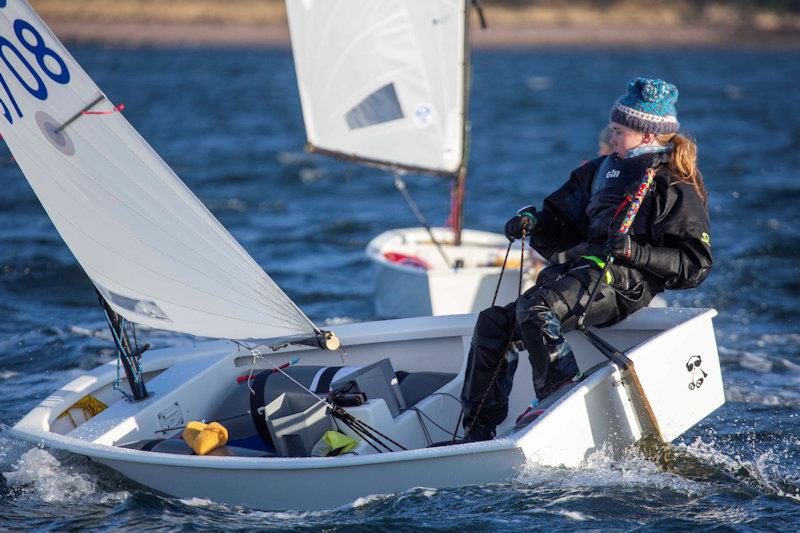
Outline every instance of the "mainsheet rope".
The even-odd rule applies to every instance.
[[[503,350],[489,384],[486,389],[482,397],[477,410],[468,428],[466,427],[465,436],[471,432],[477,421],[490,391],[496,381],[502,367],[502,364],[506,357],[507,348],[512,344],[510,341],[505,350]],[[524,265],[525,243],[525,238],[527,233],[525,227],[522,227],[520,267],[518,291],[518,299],[522,292],[522,288]],[[494,308],[497,296],[502,279],[512,242],[510,241],[498,281],[492,304]],[[455,443],[455,436],[452,442]]]

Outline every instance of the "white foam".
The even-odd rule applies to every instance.
[[[770,449],[760,453],[753,458],[745,458],[738,454],[731,455],[716,448],[713,443],[704,441],[701,437],[688,444],[678,444],[677,448],[682,449],[707,464],[724,471],[748,485],[760,491],[800,502],[800,486],[786,491],[793,484],[786,481],[787,469],[791,462],[786,460],[778,450]],[[791,447],[796,448],[799,442],[795,438],[793,443],[787,443]]]
[[[10,379],[19,375],[19,373],[14,371],[0,371],[0,379]]]
[[[438,493],[438,489],[426,488],[424,490],[423,488],[419,494],[424,497],[429,498],[434,496]]]
[[[298,174],[301,181],[305,184],[309,184],[319,180],[324,176],[324,171],[320,169],[305,168],[301,168]]]
[[[784,366],[789,370],[793,372],[800,373],[800,365],[793,362],[785,358],[781,358],[781,361]]]
[[[386,499],[391,496],[384,494],[374,494],[363,497],[356,498],[354,501],[349,504],[341,507],[346,508],[351,508],[356,509],[367,506],[372,504]]]
[[[276,154],[276,158],[279,163],[286,165],[297,165],[311,162],[311,159],[306,152],[291,152],[281,151]]]
[[[63,466],[50,452],[39,448],[33,448],[22,455],[9,472],[2,473],[10,487],[32,492],[40,499],[46,502],[73,502],[96,492],[97,488],[95,481],[88,475]]]
[[[759,355],[755,353],[744,353],[740,360],[740,365],[744,368],[761,373],[767,373],[772,371],[773,363],[765,356]]]
[[[224,505],[205,498],[193,497],[194,498],[179,499],[180,502],[188,506],[193,507],[202,507],[227,511],[230,510]]]
[[[355,323],[360,321],[354,318],[348,317],[332,317],[324,320],[323,324],[327,326],[333,326],[337,325]]]
[[[637,450],[631,448],[620,458],[614,458],[610,446],[605,446],[588,455],[581,467],[577,469],[545,467],[535,464],[527,463],[518,480],[527,484],[545,484],[566,489],[601,486],[637,486],[667,488],[689,494],[693,494],[706,489],[702,483],[688,480],[676,475],[660,470],[657,465],[641,456]]]
[[[107,328],[101,329],[92,329],[80,326],[73,326],[68,327],[70,333],[74,335],[96,338],[107,340],[113,340],[110,332]]]
[[[578,511],[558,510],[557,509],[556,513],[563,516],[575,521],[581,521],[596,520],[596,518]]]
[[[757,389],[749,385],[728,384],[725,389],[725,393],[726,401],[754,404],[769,406],[793,407],[800,406],[800,397],[795,393],[790,393],[786,391],[780,392],[766,392],[761,388]]]

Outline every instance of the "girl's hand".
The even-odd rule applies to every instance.
[[[615,257],[616,259],[633,266],[643,266],[643,248],[630,238],[629,234],[615,233],[609,237],[604,251],[606,255]]]
[[[533,230],[538,222],[536,214],[536,208],[533,206],[527,206],[519,210],[517,214],[506,222],[504,230],[506,236],[511,243],[523,236],[523,231],[527,234]]]

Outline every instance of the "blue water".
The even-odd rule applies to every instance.
[[[465,530],[693,528],[800,529],[800,333],[796,313],[800,306],[800,121],[798,92],[800,53],[793,51],[547,51],[476,52],[473,71],[471,156],[466,226],[495,231],[520,206],[539,202],[583,160],[592,157],[610,105],[634,75],[659,75],[680,87],[679,115],[684,129],[696,136],[710,201],[715,269],[699,289],[666,294],[670,305],[714,307],[720,312],[715,322],[726,387],[727,404],[675,443],[676,460],[662,470],[633,452],[625,460],[613,460],[599,451],[579,470],[528,468],[511,483],[446,490],[416,489],[397,495],[371,497],[332,511],[269,513],[165,496],[138,485],[84,459],[35,447],[7,436],[8,428],[56,387],[114,355],[89,282],[63,243],[4,146],[0,152],[0,423],[0,529],[187,529]],[[372,319],[371,268],[362,251],[369,239],[385,229],[417,225],[386,174],[305,155],[302,119],[289,50],[165,50],[74,47],[72,53],[114,102],[126,104],[125,115],[282,288],[318,323]],[[431,222],[442,223],[448,212],[448,183],[437,179],[409,177],[409,186]],[[185,337],[153,332],[148,340],[159,347],[186,341]]]

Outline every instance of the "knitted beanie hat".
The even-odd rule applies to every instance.
[[[660,134],[677,132],[680,125],[677,119],[677,111],[675,105],[678,99],[678,90],[676,86],[661,79],[653,79],[638,77],[628,82],[627,93],[618,99],[611,110],[611,120],[640,132]]]

